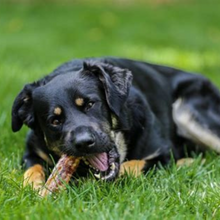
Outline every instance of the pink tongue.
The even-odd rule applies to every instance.
[[[108,157],[107,153],[97,153],[99,154],[95,154],[86,158],[92,166],[96,168],[101,171],[106,171],[108,168]]]

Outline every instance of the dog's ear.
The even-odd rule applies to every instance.
[[[119,117],[122,109],[123,108],[128,96],[130,87],[132,82],[132,76],[131,71],[117,67],[108,64],[102,63],[98,63],[84,62],[84,70],[86,71],[93,72],[93,73],[98,75],[99,79],[102,83],[104,87],[107,102],[111,110],[115,115]]]
[[[25,86],[18,95],[15,100],[13,104],[12,111],[12,128],[13,132],[16,132],[20,130],[23,124],[25,124],[29,127],[33,129],[35,125],[35,121],[34,116],[32,98],[32,94],[35,89],[40,86],[39,82],[33,82],[35,83],[25,85]]]

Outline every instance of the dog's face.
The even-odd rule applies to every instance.
[[[84,67],[79,71],[60,74],[42,83],[42,80],[36,83],[26,86],[18,96],[14,104],[12,112],[12,127],[14,131],[19,130],[23,123],[42,135],[49,149],[57,153],[82,157],[86,164],[95,169],[96,175],[105,179],[112,179],[117,176],[119,169],[119,157],[116,144],[111,134],[115,129],[122,130],[126,123],[126,119],[120,119],[126,100],[131,82],[131,75],[129,71],[107,65],[99,64],[84,63]],[[117,128],[113,123],[112,118],[117,118]]]
[[[56,77],[46,85],[38,88],[34,91],[32,96],[33,102],[33,107],[40,127],[44,134],[47,143],[50,148],[72,155],[81,157],[90,154],[105,152],[109,151],[111,146],[111,141],[109,137],[111,129],[111,115],[104,95],[102,90],[100,81],[89,72],[76,72],[75,74],[69,73],[64,75],[60,75]]]

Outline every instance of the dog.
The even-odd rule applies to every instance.
[[[98,58],[75,59],[60,66],[50,74],[35,82],[25,85],[14,101],[12,109],[12,129],[15,133],[20,130],[23,124],[29,127],[30,131],[27,136],[26,149],[23,158],[23,163],[26,170],[24,174],[25,185],[31,184],[36,190],[45,182],[45,167],[52,167],[59,159],[62,154],[71,155],[82,158],[76,175],[83,176],[92,173],[96,178],[109,181],[128,171],[132,171],[137,175],[145,173],[150,169],[159,165],[167,165],[172,159],[176,161],[184,156],[188,152],[198,149],[202,151],[206,149],[211,149],[219,153],[220,149],[220,94],[217,88],[207,79],[201,75],[187,72],[173,68],[144,62],[120,58],[106,57]]]

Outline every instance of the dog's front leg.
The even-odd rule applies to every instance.
[[[25,170],[26,170],[24,174],[23,185],[25,186],[30,185],[36,190],[43,186],[45,182],[45,167],[50,166],[48,167],[53,167],[53,162],[50,155],[49,151],[48,151],[44,141],[41,137],[35,135],[34,132],[30,132],[27,137],[26,148],[23,158],[23,159],[22,163]],[[54,156],[54,162],[56,162],[56,158]]]
[[[121,164],[120,171],[120,176],[126,174],[131,175],[135,177],[140,176],[142,172],[144,169],[146,162],[145,160],[129,160],[131,161],[127,161]]]
[[[131,175],[135,177],[137,177],[153,168],[158,168],[158,166],[163,165],[167,165],[170,161],[170,157],[169,152],[165,154],[161,154],[161,156],[157,150],[156,152],[140,160],[133,160],[127,161],[121,164],[120,169],[120,175],[122,175],[126,174]]]
[[[37,190],[42,187],[45,182],[45,174],[43,166],[40,164],[35,164],[27,169],[24,174],[23,186],[31,185],[33,188],[33,189]]]
[[[23,186],[31,185],[34,188],[32,189],[38,190],[45,182],[45,174],[43,164],[45,164],[44,160],[41,160],[43,159],[39,157],[35,151],[33,151],[33,148],[29,148],[27,147],[26,151],[23,157],[23,165],[26,171],[25,172],[23,178]]]

